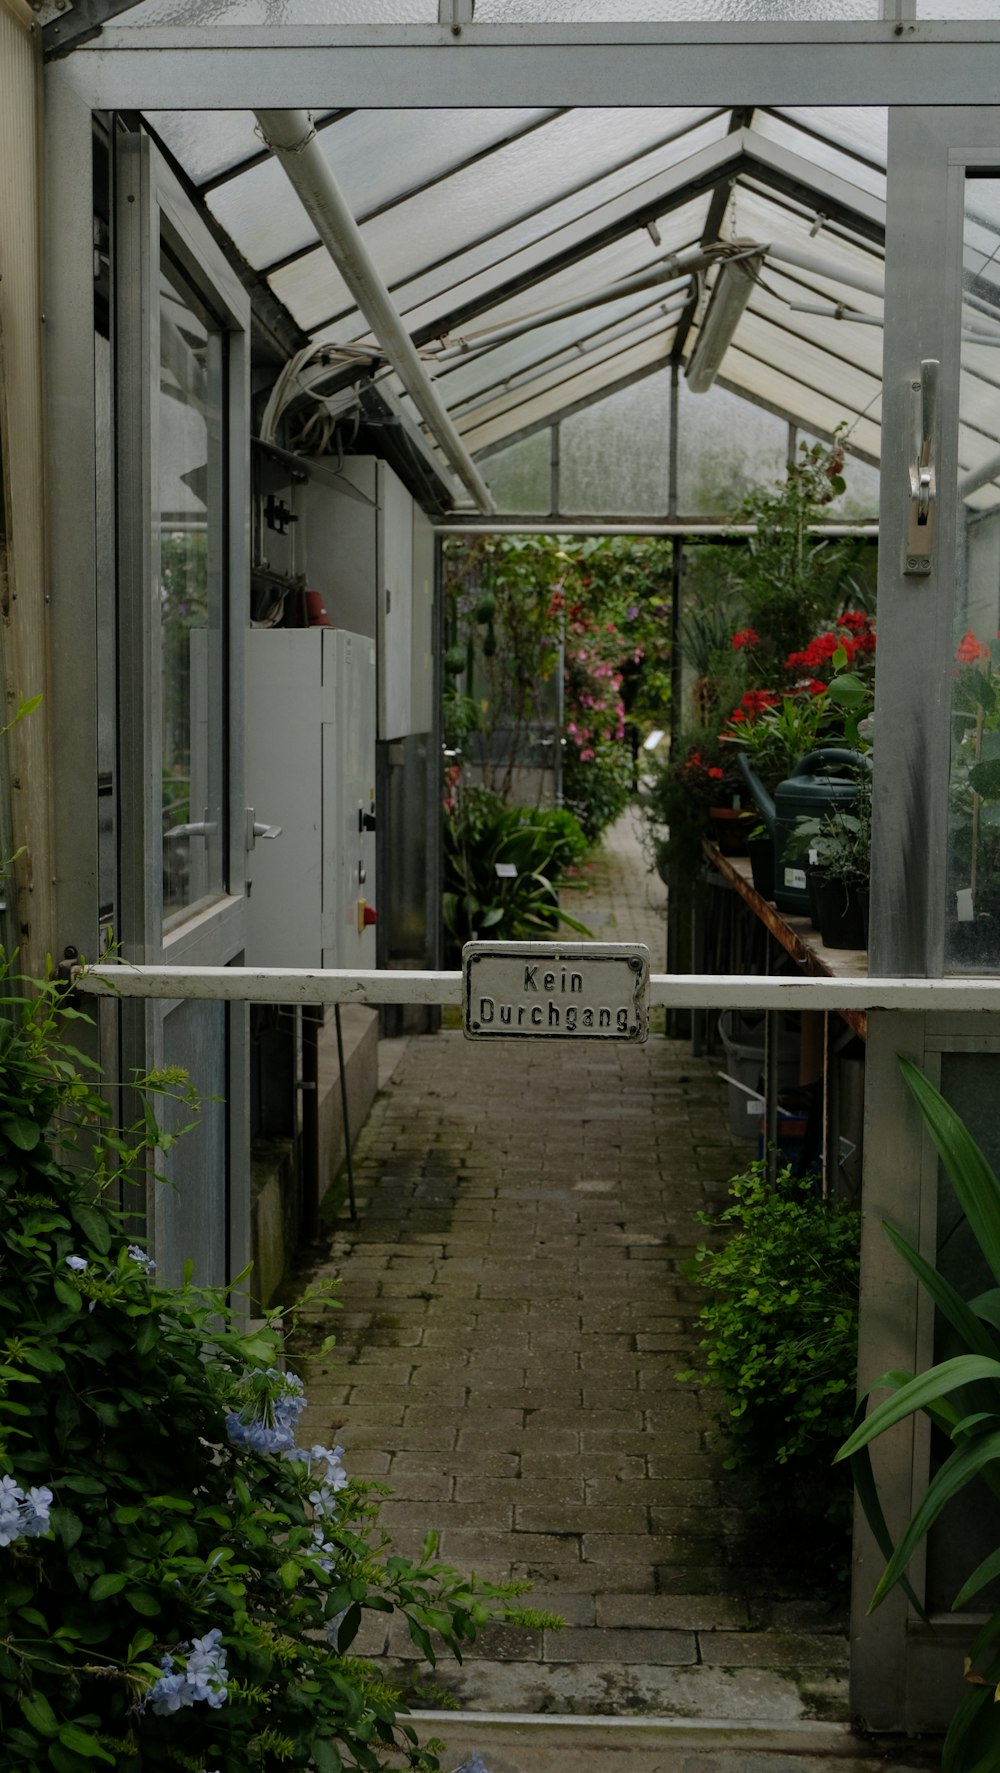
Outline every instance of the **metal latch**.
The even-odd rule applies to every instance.
[[[246,810],[246,848],[248,852],[252,851],[258,838],[267,839],[273,839],[282,834],[282,827],[278,825],[270,825],[255,821],[255,808],[249,807]]]
[[[911,381],[912,441],[913,455],[909,466],[910,496],[904,575],[925,576],[930,574],[937,490],[935,457],[939,360],[927,359],[920,363],[920,379]]]

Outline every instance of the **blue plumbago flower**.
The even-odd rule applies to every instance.
[[[22,1536],[21,1515],[21,1505],[24,1499],[24,1492],[8,1474],[0,1480],[0,1546],[5,1547]]]
[[[151,1276],[156,1270],[156,1264],[152,1257],[139,1246],[135,1244],[130,1244],[127,1249],[127,1253],[131,1260],[147,1274]]]
[[[348,1476],[341,1463],[343,1452],[342,1447],[326,1448],[315,1445],[308,1454],[309,1466],[309,1476],[316,1481],[317,1487],[309,1492],[309,1499],[317,1515],[321,1518],[335,1514],[337,1509],[336,1496],[348,1483]]]
[[[5,1475],[0,1482],[0,1546],[6,1546],[18,1540],[41,1536],[50,1530],[49,1512],[53,1497],[52,1491],[45,1486],[31,1487],[26,1491],[9,1475]]]
[[[166,1716],[203,1701],[216,1710],[226,1701],[228,1689],[228,1674],[225,1649],[221,1645],[222,1631],[216,1627],[202,1638],[193,1640],[190,1646],[184,1645],[177,1658],[166,1653],[161,1660],[162,1675],[151,1689],[149,1700],[155,1715]]]
[[[255,1392],[253,1399],[240,1411],[229,1412],[226,1421],[227,1435],[231,1445],[266,1454],[291,1451],[294,1447],[296,1424],[306,1405],[303,1383],[297,1375],[273,1369],[257,1369],[250,1376],[248,1382]]]
[[[313,1529],[313,1535],[315,1546],[312,1557],[313,1562],[327,1574],[332,1574],[335,1567],[337,1548],[326,1539],[323,1528],[317,1524]]]
[[[65,1263],[73,1272],[82,1273],[86,1271],[89,1265],[88,1260],[77,1255],[71,1255],[65,1258]]]
[[[327,1621],[324,1632],[327,1641],[335,1648],[337,1647],[337,1639],[340,1627],[346,1617],[347,1608]]]
[[[455,1773],[489,1773],[478,1750],[473,1749],[470,1754],[455,1771]]]

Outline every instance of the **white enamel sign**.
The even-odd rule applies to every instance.
[[[648,1031],[649,950],[643,945],[628,943],[500,943],[472,942],[463,949],[464,1033],[470,1039],[513,1037],[646,1041]]]

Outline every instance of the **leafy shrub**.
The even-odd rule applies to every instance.
[[[857,1212],[843,1201],[819,1199],[809,1179],[798,1179],[785,1167],[770,1187],[760,1160],[730,1182],[731,1204],[715,1219],[699,1214],[700,1222],[728,1232],[720,1248],[701,1244],[686,1273],[709,1295],[698,1314],[709,1381],[723,1391],[728,1409],[722,1419],[729,1446],[727,1467],[749,1480],[752,1504],[760,1513],[814,1515],[839,1528],[849,1519],[850,1490],[831,1474],[830,1465],[852,1421],[855,1395],[859,1225]]]
[[[456,786],[455,800],[446,806],[444,825],[444,874],[443,913],[446,936],[453,947],[488,933],[497,940],[543,940],[562,924],[586,936],[588,930],[559,908],[559,890],[573,884],[567,873],[586,852],[587,840],[577,819],[565,808],[522,808],[506,806],[499,796],[486,789]],[[514,870],[513,874],[497,874],[497,864]]]
[[[593,743],[591,757],[582,760],[578,749],[568,744],[563,753],[563,797],[566,806],[578,820],[586,838],[593,843],[623,812],[631,797],[632,761],[630,752],[617,740],[606,742],[598,740]]]
[[[59,1038],[55,995],[48,987],[32,1002],[0,999],[0,1501],[0,1691],[5,1773],[80,1773],[109,1764],[123,1773],[367,1769],[403,1764],[426,1773],[440,1766],[432,1747],[421,1749],[392,1689],[350,1651],[365,1611],[400,1611],[420,1652],[433,1662],[436,1642],[457,1656],[491,1617],[533,1621],[511,1602],[517,1590],[467,1580],[437,1559],[433,1534],[416,1562],[395,1554],[379,1526],[376,1487],[346,1478],[339,1448],[296,1448],[296,1424],[305,1404],[300,1381],[279,1369],[280,1322],[245,1334],[222,1291],[158,1287],[114,1200],[159,1142],[149,1089],[189,1100],[182,1072],[148,1078],[146,1112],[133,1135],[113,1137],[104,1102],[82,1077],[79,1057]],[[71,1169],[64,1146],[76,1136],[80,1146]]]

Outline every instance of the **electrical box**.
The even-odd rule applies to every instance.
[[[322,626],[310,629],[252,629],[247,636],[246,776],[248,793],[248,966],[375,968],[375,950],[375,743],[376,670],[374,638]]]

